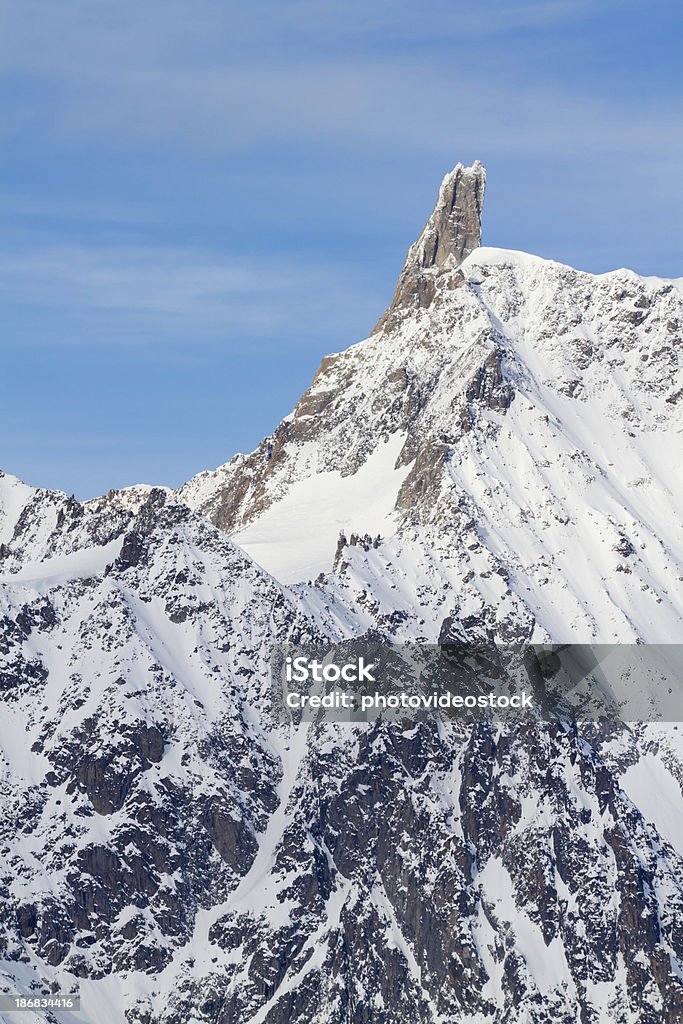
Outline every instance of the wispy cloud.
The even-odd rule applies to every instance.
[[[596,270],[628,263],[646,272],[679,273],[681,132],[679,56],[674,41],[683,17],[673,0],[427,0],[250,0],[17,0],[0,4],[0,76],[7,100],[0,109],[6,228],[0,250],[3,373],[14,382],[1,407],[3,455],[20,474],[91,492],[138,478],[177,480],[258,442],[304,389],[321,355],[364,336],[388,300],[403,254],[423,224],[441,176],[455,160],[484,159],[490,171],[484,233],[490,243],[521,247]],[[135,455],[144,436],[147,455]]]
[[[29,77],[45,89],[43,113],[32,106],[9,113],[11,131],[24,116],[42,124],[42,129],[64,139],[97,138],[113,145],[171,146],[199,154],[235,151],[248,146],[343,141],[343,146],[424,147],[427,151],[452,152],[459,140],[495,153],[551,153],[561,146],[571,156],[588,147],[598,152],[614,147],[628,151],[675,143],[678,112],[673,97],[669,105],[642,97],[596,97],[593,82],[571,90],[536,75],[534,85],[518,73],[525,47],[533,57],[533,42],[496,46],[489,55],[470,38],[592,19],[597,6],[584,0],[540,0],[526,3],[452,4],[431,0],[418,6],[404,2],[347,3],[306,0],[292,4],[224,5],[198,0],[189,18],[187,4],[171,0],[137,5],[79,0],[60,6],[44,0],[27,0],[6,12],[5,44],[0,53],[0,68]],[[435,44],[425,50],[420,40]]]
[[[41,222],[65,220],[90,224],[113,224],[119,227],[131,224],[151,223],[159,219],[153,217],[147,205],[67,197],[61,198],[49,195],[5,191],[0,193],[0,214],[9,218],[39,218]]]
[[[161,70],[153,68],[130,70],[121,79],[94,75],[85,88],[82,78],[62,83],[60,101],[50,113],[48,131],[68,140],[96,138],[110,146],[175,147],[194,155],[236,151],[245,147],[320,143],[349,149],[374,145],[395,153],[419,147],[430,153],[459,154],[465,142],[469,151],[509,155],[557,155],[558,150],[570,158],[589,150],[594,157],[610,151],[638,154],[666,147],[669,153],[683,151],[678,108],[658,101],[625,104],[620,100],[507,81],[503,75],[473,84],[469,73],[416,58],[407,65],[386,60],[310,64],[304,66]]]
[[[466,0],[444,3],[440,0],[425,0],[419,5],[403,0],[379,0],[371,5],[358,0],[334,0],[323,5],[316,0],[301,0],[281,9],[281,20],[304,30],[319,21],[321,13],[329,28],[333,28],[344,37],[366,35],[380,36],[385,43],[407,38],[414,42],[423,39],[493,36],[523,29],[544,28],[555,24],[588,21],[596,14],[596,5],[590,0],[532,0],[520,3],[509,0],[490,0],[485,4],[472,4]],[[618,7],[618,0],[604,0],[603,9]]]
[[[71,0],[58,6],[50,0],[23,0],[19,5],[6,4],[2,12],[4,45],[0,50],[0,67],[22,70],[58,71],[76,76],[112,65],[125,56],[122,73],[137,65],[192,65],[200,57],[217,65],[245,56],[245,43],[249,43],[249,55],[266,57],[277,50],[279,60],[298,61],[314,41],[316,52],[363,50],[379,44],[390,50],[397,41],[446,40],[450,42],[480,36],[492,36],[527,29],[590,22],[600,13],[623,12],[638,5],[638,0],[602,0],[599,6],[591,0],[490,0],[485,4],[473,4],[468,0],[424,0],[418,6],[410,0],[302,0],[283,4],[268,0],[254,0],[248,5],[228,0],[196,0],[190,11],[185,0],[147,0],[143,5],[117,0]],[[671,0],[654,0],[651,10],[666,8]],[[282,50],[283,41],[290,45],[289,51]]]
[[[367,325],[378,312],[358,273],[343,265],[315,265],[298,262],[295,255],[256,261],[193,249],[139,245],[104,246],[95,244],[54,246],[20,252],[0,252],[0,299],[14,330],[6,333],[4,345],[16,344],[17,334],[27,340],[21,313],[55,312],[62,327],[56,334],[43,333],[30,339],[41,345],[78,343],[139,344],[143,335],[148,344],[164,344],[175,337],[191,348],[219,340],[224,349],[273,344],[279,337],[295,344],[315,337],[318,342],[360,322],[364,313]],[[74,334],[68,334],[69,317],[80,326]]]

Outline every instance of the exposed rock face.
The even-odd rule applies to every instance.
[[[110,492],[110,496],[83,503],[61,492],[27,486],[16,478],[0,471],[0,575],[16,573],[28,562],[52,557],[61,553],[110,543],[122,534],[133,515],[133,509],[111,500],[111,496],[122,492]],[[138,504],[144,503],[152,488],[144,488],[144,496]]]
[[[60,547],[62,574],[27,582],[18,573],[4,578],[0,596],[0,702],[4,730],[17,736],[10,748],[0,743],[0,918],[7,924],[14,921],[31,954],[77,977],[96,977],[129,970],[160,971],[190,936],[197,910],[225,897],[250,868],[258,851],[257,839],[278,805],[277,782],[283,770],[264,729],[259,739],[244,721],[263,704],[262,687],[267,687],[266,637],[297,638],[324,636],[293,600],[204,519],[153,489],[113,551],[108,544],[92,546],[87,571],[77,568],[83,553],[78,536],[68,556]],[[10,957],[25,956],[10,936]],[[246,692],[242,686],[246,665],[251,679]]]
[[[439,274],[432,303],[361,343],[324,360],[310,388],[289,417],[253,453],[190,480],[179,495],[228,532],[270,572],[282,573],[282,554],[292,551],[286,582],[329,578],[320,585],[321,600],[335,604],[341,587],[345,603],[365,606],[367,628],[406,616],[421,620],[420,636],[432,636],[457,602],[463,615],[498,616],[498,629],[518,634],[522,620],[563,639],[669,642],[682,629],[683,597],[669,582],[669,573],[683,576],[683,528],[678,510],[683,502],[683,486],[673,464],[661,473],[653,463],[653,453],[678,451],[683,423],[678,395],[683,331],[683,291],[675,282],[641,277],[624,270],[596,276],[519,252],[478,248],[457,269]],[[332,574],[340,528],[348,535],[381,535],[381,547],[366,553],[350,547]],[[416,603],[414,571],[403,564],[419,549],[423,574]],[[379,495],[383,496],[382,517],[375,512]],[[648,504],[659,510],[654,522]]]
[[[410,248],[390,307],[377,324],[375,331],[395,323],[415,306],[428,307],[434,298],[436,277],[442,272],[455,270],[481,243],[482,229],[481,225],[486,179],[485,168],[478,160],[469,168],[459,163],[443,180],[434,210],[418,239]]]
[[[368,341],[326,359],[296,409],[254,452],[193,480],[178,494],[141,486],[84,504],[0,475],[0,982],[12,991],[88,978],[86,1020],[132,1024],[587,1024],[679,1024],[683,1015],[683,834],[676,815],[683,787],[683,741],[678,729],[652,725],[512,726],[467,723],[277,726],[269,715],[268,655],[273,642],[325,642],[360,636],[432,643],[678,639],[683,623],[680,447],[683,298],[677,284],[620,272],[596,277],[523,254],[477,248],[484,170],[476,166],[449,174],[432,219],[409,255],[390,316]],[[301,584],[281,585],[221,531],[236,531],[259,561],[291,548]],[[329,535],[329,560],[319,575],[312,552]]]

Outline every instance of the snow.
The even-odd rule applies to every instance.
[[[15,477],[0,472],[0,544],[10,542],[16,523],[24,507],[35,493],[35,489],[23,483]]]
[[[257,855],[249,870],[227,901],[212,908],[198,913],[193,942],[197,956],[209,948],[208,933],[211,925],[228,913],[236,914],[253,912],[258,907],[259,913],[266,915],[272,927],[277,927],[288,923],[287,907],[277,899],[277,886],[272,875],[276,853],[291,818],[290,798],[299,776],[299,769],[308,749],[307,736],[308,724],[290,728],[290,735],[281,746],[283,777],[278,787],[279,805],[269,820],[266,831],[259,839],[259,847]]]
[[[114,975],[109,977],[95,981],[84,979],[80,980],[81,1012],[80,1017],[89,1024],[127,1024],[124,1008],[129,1001],[126,997],[126,986],[118,976]]]
[[[46,595],[57,614],[53,625],[10,637],[8,666],[39,662],[50,674],[6,713],[0,785],[11,811],[38,796],[33,831],[5,838],[18,869],[7,882],[13,900],[59,892],[80,851],[94,842],[113,848],[135,815],[133,799],[156,798],[164,786],[193,797],[181,807],[193,829],[203,827],[191,816],[202,797],[216,795],[252,825],[258,850],[244,876],[217,863],[186,935],[177,939],[155,926],[153,900],[141,915],[155,944],[173,952],[169,965],[156,975],[131,972],[80,986],[87,1024],[123,1024],[121,1009],[139,998],[156,1014],[184,982],[253,990],[245,951],[208,943],[209,930],[219,919],[246,914],[269,937],[292,921],[298,865],[282,853],[298,825],[302,865],[317,841],[335,879],[328,898],[306,924],[305,964],[290,968],[271,997],[247,1013],[250,1024],[262,1023],[276,1003],[313,971],[321,972],[343,910],[360,892],[384,922],[384,943],[401,954],[407,974],[439,1018],[400,909],[380,880],[342,879],[324,842],[307,827],[311,791],[343,783],[355,768],[353,740],[303,727],[286,731],[266,722],[267,650],[274,637],[318,631],[337,638],[385,628],[397,639],[434,642],[445,617],[473,618],[487,628],[533,629],[544,639],[605,643],[679,640],[683,623],[683,459],[681,405],[669,399],[681,380],[668,324],[681,315],[678,286],[622,270],[596,277],[525,253],[482,248],[463,262],[464,285],[451,289],[428,310],[414,311],[393,335],[378,334],[334,357],[311,393],[328,404],[317,428],[306,413],[300,440],[289,441],[272,474],[257,480],[261,462],[249,463],[260,511],[235,537],[244,555],[198,515],[156,532],[140,566],[103,574],[120,550],[121,538],[101,547],[67,529],[52,543],[62,500],[0,475],[0,541],[11,541],[25,504],[44,494],[16,559],[21,571],[0,576],[2,613],[16,621],[20,608]],[[484,994],[505,1007],[500,941],[509,921],[509,939],[526,963],[526,983],[547,1001],[576,993],[560,937],[547,944],[521,900],[500,845],[467,892],[479,901],[469,922],[488,979]],[[679,908],[678,860],[651,837],[653,828],[683,856],[682,744],[666,746],[648,734],[630,745],[620,785],[652,829],[633,814],[614,820],[645,859],[657,858],[656,898],[662,919]],[[128,803],[112,814],[94,814],[80,789],[67,793],[67,780],[45,787],[46,770],[87,721],[98,723],[92,749],[107,752],[127,725],[143,720],[164,726],[167,741],[161,762],[141,772]],[[500,771],[496,783],[521,810],[505,841],[547,836],[578,809],[588,809],[594,824],[581,829],[608,893],[599,908],[615,920],[620,912],[616,863],[602,848],[605,822],[597,794],[589,789],[591,754],[556,767],[566,805],[559,810],[513,772]],[[439,733],[452,760],[429,781],[429,795],[450,850],[466,842],[456,744]],[[467,396],[491,355],[499,356],[502,375],[515,394],[508,408]],[[201,508],[249,461],[242,456],[182,491]],[[149,492],[144,485],[87,504],[87,516],[136,510]],[[402,520],[395,499],[409,472],[424,468],[425,500]],[[340,531],[383,537],[378,547],[346,546],[336,571],[332,567]],[[609,983],[588,984],[596,1005],[606,1007],[623,981],[623,963]],[[581,901],[555,870],[557,889],[585,933]],[[18,981],[60,973],[35,960]],[[163,886],[188,881],[184,862],[174,876],[160,871]],[[264,812],[257,798],[278,780],[277,797]],[[129,905],[117,909],[117,926],[139,915]],[[396,468],[407,441],[418,460]],[[323,571],[328,578],[315,588],[305,584]]]
[[[405,442],[405,435],[395,434],[386,442],[380,444],[356,474],[344,477],[339,471],[324,472],[296,481],[282,499],[265,511],[256,522],[235,534],[233,538],[255,561],[282,583],[289,584],[316,578],[319,573],[331,571],[339,532],[391,536],[396,530],[396,521],[393,511],[398,491],[410,469],[410,465],[395,469],[395,463]]]
[[[545,267],[559,268],[565,265],[519,250],[507,249],[495,247],[481,246],[468,255],[459,268],[465,276],[469,276],[469,272],[478,267],[514,266],[519,269],[528,270],[539,270]]]
[[[100,574],[120,553],[122,541],[118,538],[103,546],[86,548],[62,555],[58,555],[40,562],[28,562],[19,572],[7,575],[0,575],[0,586],[11,586],[25,584],[35,584],[44,587],[55,585],[64,581],[90,577]]]
[[[386,892],[384,885],[376,882],[371,892],[371,899],[381,918],[387,923],[387,947],[399,950],[405,961],[411,978],[430,1010],[432,1017],[433,1024],[445,1024],[445,1017],[439,1013],[434,1002],[429,993],[423,986],[422,971],[416,960],[414,952],[404,934],[397,919],[396,912]]]
[[[596,281],[606,281],[627,276],[655,287],[665,284],[671,284],[678,290],[683,290],[683,278],[671,279],[662,278],[654,275],[641,275],[628,268],[620,268],[599,274],[577,271],[573,266],[524,251],[482,245],[469,254],[459,267],[466,277],[471,270],[480,267],[494,268],[504,266],[512,267],[525,272],[548,272],[567,271],[580,274]]]
[[[562,985],[573,986],[561,939],[557,936],[546,946],[541,928],[520,910],[510,874],[499,858],[491,857],[477,878],[483,900],[492,905],[497,919],[511,923],[515,940],[515,947],[526,962],[529,974],[535,988],[544,993]]]
[[[683,794],[680,782],[675,779],[660,758],[653,753],[644,753],[637,762],[629,767],[620,778],[620,786],[638,808],[645,819],[655,827],[663,839],[672,845],[679,855],[683,856]]]
[[[290,427],[302,424],[307,441],[289,441],[271,470],[265,448],[256,461],[241,457],[186,484],[181,497],[210,515],[233,486],[245,491],[246,524],[234,539],[275,578],[288,585],[331,573],[339,530],[383,535],[379,551],[344,550],[345,574],[337,569],[329,584],[306,599],[341,627],[349,625],[349,603],[365,629],[377,624],[378,616],[408,610],[402,638],[430,638],[456,602],[463,617],[494,608],[499,621],[534,620],[538,636],[566,642],[672,642],[683,629],[683,521],[683,458],[681,404],[674,400],[680,377],[674,326],[683,314],[677,283],[620,270],[597,276],[523,252],[481,246],[458,269],[466,284],[449,288],[448,275],[431,308],[414,310],[386,335],[382,331],[325,361],[305,402],[285,420]],[[515,396],[504,413],[481,400],[474,412],[466,391],[491,355],[500,357],[501,374]],[[397,492],[410,469],[422,474],[427,487],[421,508],[393,511]],[[424,457],[433,444],[448,445],[448,456],[437,473],[428,460],[394,469],[403,439]],[[311,432],[310,399],[324,402],[318,427]],[[420,530],[407,531],[405,519],[421,518]],[[626,538],[634,550],[623,557],[617,549]],[[461,523],[474,522],[466,537]]]

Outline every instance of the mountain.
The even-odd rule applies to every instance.
[[[568,641],[671,641],[683,620],[682,428],[683,391],[679,367],[683,321],[683,284],[621,271],[595,276],[518,252],[474,247],[484,178],[480,165],[466,170],[459,167],[444,179],[434,213],[409,254],[391,307],[370,339],[325,359],[297,407],[250,456],[239,455],[215,471],[198,475],[180,490],[179,497],[229,533],[269,571],[286,583],[314,580],[322,572],[321,591],[345,589],[344,602],[356,604],[369,577],[381,617],[408,609],[412,633],[433,638],[444,615],[495,614],[498,631],[510,616],[536,634]],[[379,547],[348,546],[335,562],[339,534],[382,537]],[[451,223],[465,223],[461,237],[448,229]],[[444,238],[456,255],[442,255]],[[415,601],[416,570],[420,581],[419,601]],[[430,265],[424,252],[441,254]]]
[[[409,253],[390,307],[368,339],[325,359],[297,407],[255,451],[195,477],[178,491],[140,486],[83,503],[0,475],[0,693],[5,727],[0,734],[0,972],[6,991],[80,990],[84,1011],[59,1014],[67,1024],[366,1024],[570,1024],[673,1024],[683,1017],[683,741],[678,725],[599,723],[504,726],[489,722],[277,725],[270,713],[269,654],[274,642],[321,643],[359,636],[433,643],[449,636],[480,641],[677,642],[682,621],[681,451],[682,284],[621,271],[595,276],[526,254],[480,247],[485,171],[477,164],[446,175],[433,214]],[[25,1010],[26,1023],[51,1017]]]

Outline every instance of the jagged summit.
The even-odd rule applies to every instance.
[[[484,172],[476,167],[448,175],[433,216],[409,255],[393,324],[360,343],[326,358],[297,407],[254,452],[194,478],[176,494],[138,486],[84,502],[0,476],[0,989],[34,997],[80,989],[82,1024],[250,1024],[428,1024],[450,1021],[522,1024],[681,1024],[683,1014],[683,825],[680,814],[683,738],[674,724],[442,722],[276,724],[270,709],[270,652],[275,644],[339,644],[354,638],[405,643],[482,642],[672,643],[683,634],[683,477],[681,473],[683,290],[679,284],[622,271],[596,276],[517,251],[476,247]],[[409,288],[432,279],[435,293],[425,306]],[[47,1018],[29,1010],[26,1024]]]
[[[485,167],[477,160],[470,168],[458,163],[443,179],[433,212],[415,243],[409,249],[390,307],[377,324],[376,331],[386,326],[398,314],[416,305],[423,308],[430,305],[435,293],[435,279],[442,270],[455,270],[481,243],[481,222],[486,180]]]

